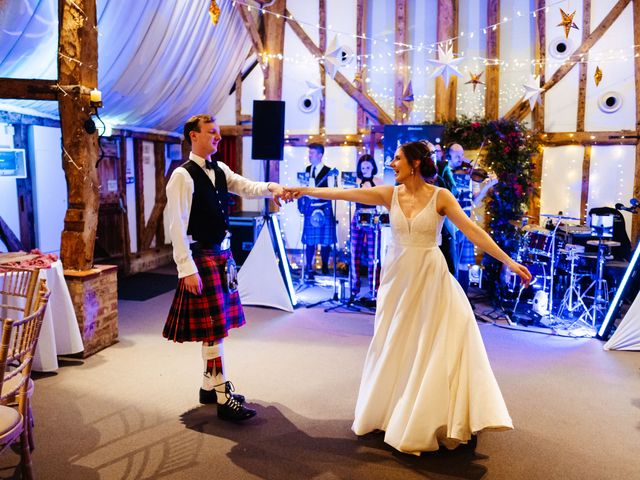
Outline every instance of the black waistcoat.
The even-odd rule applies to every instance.
[[[328,187],[329,172],[332,170],[324,164],[321,168],[316,170],[315,185],[317,187]],[[308,165],[306,168],[307,173],[311,174],[312,165]]]
[[[228,193],[226,177],[223,171],[214,162],[215,188],[205,171],[195,161],[187,161],[183,166],[190,175],[194,183],[194,188],[187,232],[196,241],[204,243],[220,243],[224,240],[228,226]]]

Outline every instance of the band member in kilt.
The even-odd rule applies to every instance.
[[[328,263],[331,247],[337,241],[336,232],[336,224],[331,203],[330,201],[304,198],[299,203],[299,210],[304,216],[302,243],[305,244],[306,269],[309,274],[313,274],[313,262],[317,245],[321,245],[322,273],[329,274]],[[314,187],[330,187],[329,179],[334,175],[334,170],[323,164],[324,146],[316,142],[308,145],[310,165],[306,167],[310,185]],[[330,186],[336,186],[334,181]]]
[[[355,300],[356,295],[360,292],[361,284],[360,275],[362,251],[366,248],[367,270],[371,294],[375,297],[374,283],[376,287],[379,285],[380,267],[376,267],[376,259],[380,259],[380,223],[375,221],[377,214],[376,209],[361,203],[356,203],[355,213],[352,219],[350,240],[351,258],[351,274],[350,283],[351,301]],[[377,186],[374,178],[379,171],[372,155],[364,154],[358,160],[356,168],[359,188],[369,188]],[[376,276],[374,282],[374,272]]]
[[[221,139],[219,128],[213,116],[202,114],[191,117],[184,125],[184,138],[192,146],[189,160],[176,169],[172,174],[166,188],[168,213],[170,218],[170,236],[179,279],[174,299],[163,332],[164,337],[175,342],[202,342],[202,356],[204,363],[203,383],[199,393],[200,404],[217,404],[218,418],[239,422],[255,416],[255,410],[245,407],[243,395],[233,393],[234,387],[225,377],[223,341],[230,329],[244,325],[245,319],[235,280],[235,265],[231,254],[228,227],[228,193],[255,198],[273,196],[277,204],[284,191],[278,183],[253,182],[235,173],[225,164],[211,159]]]

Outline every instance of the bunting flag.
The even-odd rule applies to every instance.
[[[413,108],[414,101],[414,97],[412,85],[412,81],[410,79],[405,86],[403,90],[402,99],[402,105],[401,109],[408,117],[411,113]]]
[[[211,0],[211,3],[209,9],[209,13],[211,20],[211,21],[215,26],[218,23],[220,15],[220,9],[218,5],[217,4],[216,0]]]
[[[603,73],[601,69],[597,65],[594,75],[594,79],[596,86],[600,86],[599,85],[603,77]]]

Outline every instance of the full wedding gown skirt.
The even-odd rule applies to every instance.
[[[353,430],[359,436],[375,430],[385,431],[385,442],[400,451],[417,455],[421,452],[437,450],[441,443],[450,449],[470,439],[472,434],[487,429],[503,430],[514,428],[490,365],[472,309],[462,288],[448,270],[446,262],[437,245],[443,220],[436,210],[437,190],[423,210],[408,220],[398,205],[396,186],[390,210],[392,240],[384,261],[379,291],[374,333],[366,358],[356,406]]]

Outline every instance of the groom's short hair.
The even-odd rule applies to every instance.
[[[200,120],[203,123],[215,123],[216,121],[215,116],[208,114],[199,114],[191,117],[185,122],[183,130],[183,134],[185,139],[190,146],[191,144],[190,133],[193,131],[200,132]]]

